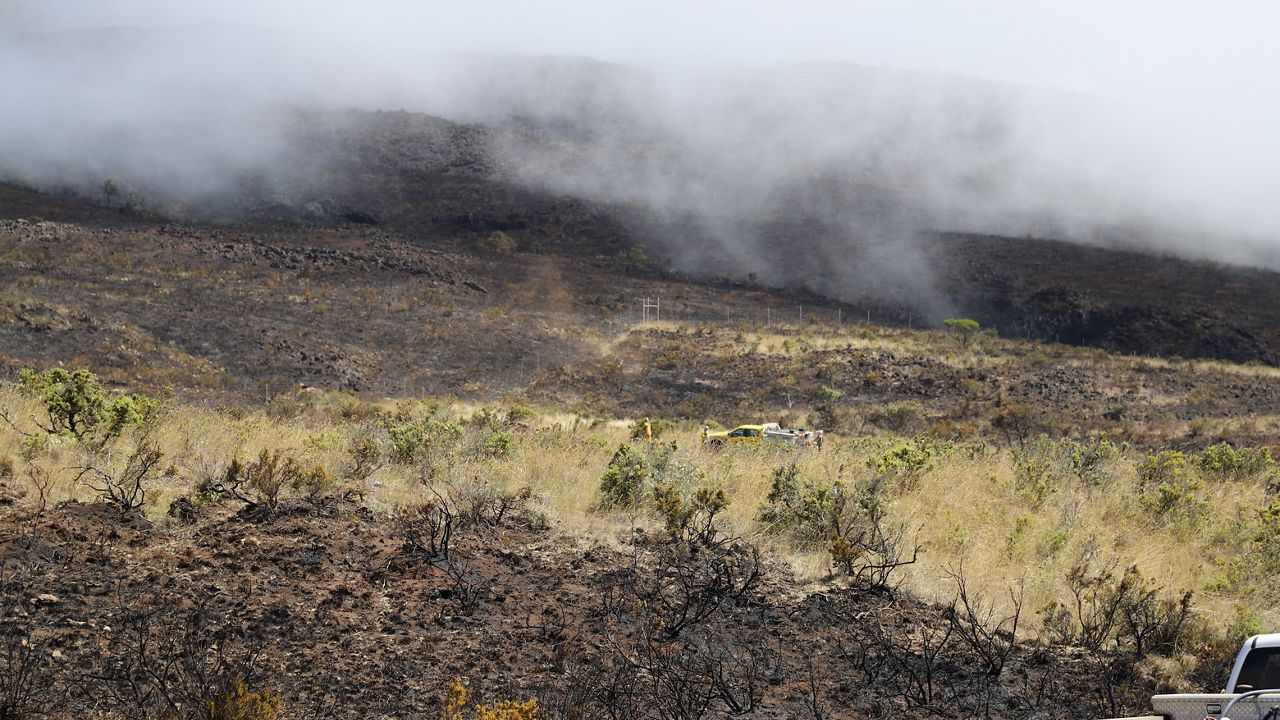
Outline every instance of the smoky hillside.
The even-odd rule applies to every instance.
[[[969,309],[931,259],[938,232],[1059,240],[1275,267],[1265,214],[1246,216],[1217,201],[1237,183],[1212,183],[1170,167],[1188,157],[1169,155],[1146,117],[1133,118],[1117,103],[1089,96],[959,76],[843,63],[796,63],[767,66],[634,67],[569,56],[375,50],[356,44],[319,50],[294,35],[248,26],[223,24],[152,29],[116,28],[19,35],[0,50],[6,65],[20,70],[0,85],[6,116],[0,135],[0,174],[10,180],[173,219],[327,221],[388,224],[433,240],[501,231],[525,233],[528,245],[610,252],[639,245],[663,270],[810,291],[845,302],[890,307],[894,313],[933,322]]]

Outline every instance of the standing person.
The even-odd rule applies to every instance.
[[[650,421],[647,416],[643,421],[643,427],[644,437],[646,441],[651,443],[653,439],[652,429]]]
[[[823,437],[824,431],[818,430],[815,434],[815,444],[818,451],[821,451],[823,446]]]
[[[707,442],[709,434],[709,426],[704,424],[701,430],[701,441],[704,445]]]

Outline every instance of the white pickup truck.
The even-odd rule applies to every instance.
[[[1175,694],[1157,695],[1152,698],[1153,715],[1142,717],[1151,720],[1280,720],[1280,633],[1253,636],[1246,641],[1237,655],[1224,692],[1217,694]]]

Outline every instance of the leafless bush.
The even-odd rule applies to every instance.
[[[873,590],[893,591],[895,587],[894,575],[900,568],[916,563],[921,546],[908,540],[905,524],[892,522],[888,517],[886,502],[878,481],[874,481],[859,492],[856,511],[845,513],[846,519],[837,525],[829,549],[833,563],[839,567],[858,584]]]
[[[90,488],[102,498],[118,506],[121,510],[131,511],[145,505],[148,487],[161,473],[160,463],[164,456],[156,443],[144,436],[138,440],[123,467],[117,470],[110,467],[110,453],[92,459],[88,464],[75,468],[78,472],[76,481]]]
[[[1140,578],[1131,587],[1130,594],[1121,607],[1123,626],[1122,641],[1132,641],[1134,653],[1139,660],[1152,652],[1164,655],[1173,654],[1191,611],[1192,591],[1188,590],[1177,596],[1162,595],[1157,587],[1142,582]]]
[[[643,712],[643,691],[639,684],[638,672],[635,668],[612,658],[607,662],[599,658],[577,658],[566,667],[561,687],[549,688],[539,695],[538,708],[549,718],[572,718],[576,720],[636,720],[652,715]]]
[[[459,610],[466,614],[474,611],[487,592],[483,578],[474,572],[466,565],[452,559],[443,563],[442,567],[452,583],[447,596],[455,601]]]
[[[1036,410],[1027,404],[1007,401],[1001,404],[992,414],[989,419],[991,426],[1001,432],[1004,436],[1007,444],[1021,447],[1041,429],[1042,420]]]
[[[221,720],[230,716],[257,719],[272,716],[279,699],[268,690],[253,690],[264,683],[255,666],[263,645],[234,627],[216,625],[206,600],[187,610],[139,610],[124,600],[106,651],[85,681],[116,715],[134,720],[156,720],[179,717],[200,720]],[[227,708],[259,711],[228,716]]]
[[[761,561],[759,549],[736,538],[722,535],[715,523],[715,517],[728,503],[722,491],[699,490],[688,503],[672,488],[660,483],[655,505],[666,520],[666,532],[653,539],[638,531],[632,541],[633,555],[630,567],[617,573],[604,592],[607,611],[618,616],[640,609],[667,640],[675,639],[685,629],[703,622],[727,604],[745,604],[760,579]]]
[[[48,471],[32,465],[28,470],[28,479],[36,491],[34,520],[39,520],[45,513],[48,507],[49,491],[52,487],[53,481]]]
[[[435,498],[399,512],[396,518],[396,523],[404,542],[403,551],[410,556],[434,560],[448,560],[450,555],[450,544],[458,514],[456,509],[447,498],[437,493]]]
[[[634,554],[631,571],[627,575],[624,590],[631,606],[639,608],[651,616],[652,623],[659,627],[664,638],[673,639],[686,629],[704,621],[727,604],[744,603],[759,581],[761,566],[760,551],[754,546],[745,544],[735,539],[717,537],[714,542],[705,544],[678,540],[661,542],[658,547]]]
[[[745,715],[758,708],[769,677],[778,675],[778,657],[768,647],[736,638],[730,628],[708,627],[679,640],[668,640],[661,629],[638,619],[629,634],[631,642],[623,641],[616,632],[609,636],[611,655],[609,665],[614,668],[616,678],[607,692],[597,692],[595,697],[610,702],[609,717],[656,717],[670,720],[700,718],[715,708],[730,715]]]
[[[477,479],[475,483],[457,492],[459,511],[459,520],[465,525],[489,528],[499,527],[524,507],[533,496],[532,489],[526,486],[512,491],[496,488]]]
[[[1066,602],[1055,602],[1043,610],[1045,627],[1055,639],[1063,643],[1076,644],[1090,650],[1097,651],[1111,638],[1120,616],[1121,604],[1129,589],[1116,586],[1113,567],[1105,567],[1095,572],[1091,568],[1091,556],[1085,556],[1072,567],[1067,576],[1070,599]]]
[[[899,642],[885,633],[880,634],[885,640],[886,655],[899,671],[902,682],[902,694],[909,706],[926,710],[936,714],[948,714],[940,708],[947,700],[945,679],[940,670],[939,660],[955,629],[950,624],[941,629],[922,624],[917,630],[915,641]]]
[[[824,720],[828,717],[827,709],[821,699],[817,670],[812,655],[807,660],[806,666],[807,672],[807,692],[804,698],[804,706],[813,720]]]
[[[998,616],[995,608],[979,594],[970,592],[962,566],[958,571],[950,574],[956,586],[956,595],[948,609],[948,616],[955,632],[980,659],[984,672],[989,677],[998,678],[1015,647],[1023,603],[1024,591],[1021,583],[1016,594],[1013,589],[1009,590],[1011,611],[1009,615]]]
[[[1061,642],[1077,644],[1095,652],[1114,642],[1115,651],[1133,654],[1135,659],[1141,659],[1151,652],[1172,653],[1191,614],[1192,593],[1188,590],[1179,595],[1169,595],[1142,576],[1136,566],[1131,566],[1118,576],[1113,564],[1093,571],[1091,555],[1086,555],[1068,572],[1069,603],[1053,603],[1043,611],[1046,628]]]
[[[31,628],[12,620],[0,620],[0,720],[16,720],[44,715],[49,711],[55,691],[50,680],[50,673],[46,644],[32,639]]]

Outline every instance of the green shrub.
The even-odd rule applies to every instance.
[[[802,476],[796,463],[789,463],[774,469],[769,495],[758,511],[758,518],[776,531],[788,532],[805,541],[829,544],[836,537],[847,537],[859,531],[871,520],[883,517],[888,505],[883,478],[878,476],[868,478],[851,486],[839,480]]]
[[[349,438],[346,449],[345,465],[342,471],[342,476],[356,483],[362,483],[366,480],[383,465],[385,458],[383,444],[377,432],[367,430],[358,433]]]
[[[654,483],[665,483],[687,492],[704,484],[706,475],[702,470],[677,454],[677,445],[674,440],[663,443],[654,443],[645,449],[645,457],[649,467],[649,473]]]
[[[523,405],[517,403],[509,406],[506,413],[506,421],[508,425],[513,425],[517,423],[529,420],[533,420],[537,417],[535,412],[531,409]]]
[[[619,272],[626,274],[636,270],[641,270],[645,268],[649,265],[649,258],[646,252],[640,247],[631,247],[618,251],[613,257],[613,262]]]
[[[497,459],[504,458],[510,455],[515,446],[515,442],[513,438],[509,433],[499,430],[495,430],[488,434],[483,441],[481,448],[481,454],[486,457]]]
[[[1252,540],[1254,550],[1272,572],[1280,571],[1280,499],[1272,499],[1267,506],[1257,511],[1254,520],[1254,527]]]
[[[648,488],[649,478],[649,465],[645,458],[630,445],[625,444],[619,446],[611,459],[601,480],[600,489],[603,495],[601,506],[607,508],[633,508],[639,505]]]
[[[685,495],[690,495],[705,484],[705,474],[701,469],[677,455],[677,444],[673,441],[663,443],[645,444],[639,449],[628,444],[619,446],[601,479],[602,500],[600,505],[605,508],[636,508],[656,501],[655,490],[658,486],[665,486]]]
[[[949,443],[939,444],[926,437],[919,437],[909,441],[898,442],[871,456],[867,462],[867,466],[878,474],[890,478],[897,479],[908,484],[912,484],[934,468],[935,461],[949,454],[954,447]]]
[[[61,368],[53,368],[39,374],[29,369],[20,371],[19,388],[23,393],[43,403],[48,420],[48,425],[40,425],[47,433],[72,437],[83,440],[94,434],[103,442],[119,435],[125,427],[151,419],[158,413],[160,403],[143,395],[123,394],[108,398],[97,376],[85,369],[71,371]]]
[[[398,464],[409,464],[433,459],[446,452],[455,445],[462,435],[462,428],[459,424],[440,420],[429,415],[419,420],[391,427],[389,433],[388,460]]]
[[[977,321],[967,318],[953,318],[944,320],[943,324],[948,328],[955,333],[960,343],[964,347],[968,347],[978,336],[981,326]]]
[[[100,423],[100,429],[108,437],[118,436],[127,426],[143,423],[155,417],[159,411],[161,405],[156,400],[140,394],[121,394],[112,399],[105,408],[105,414]]]
[[[759,518],[777,531],[786,531],[811,544],[826,547],[833,565],[854,581],[871,588],[891,588],[890,578],[898,568],[916,562],[920,545],[909,546],[906,542],[905,526],[888,521],[888,504],[882,476],[874,476],[851,487],[838,480],[801,478],[795,463],[775,468],[770,494],[759,510]]]
[[[1029,542],[1029,536],[1034,520],[1028,516],[1020,516],[1015,519],[1014,526],[1006,536],[1005,541],[1005,554],[1007,558],[1012,559],[1021,556],[1025,551]]]
[[[53,448],[55,436],[47,434],[32,434],[23,438],[19,446],[19,453],[21,458],[27,462],[31,462],[49,452]]]
[[[759,511],[759,519],[776,530],[790,532],[807,541],[826,541],[839,534],[849,502],[849,491],[843,483],[819,478],[802,478],[797,464],[793,462],[778,467],[773,472],[770,492]]]
[[[1050,496],[1060,490],[1059,475],[1056,459],[1056,445],[1043,438],[1038,441],[1014,448],[1011,452],[1014,470],[1015,485],[1020,492],[1029,498],[1033,506],[1039,506]]]
[[[1276,464],[1268,448],[1237,448],[1228,443],[1220,443],[1207,447],[1195,460],[1196,466],[1204,473],[1219,477],[1240,480],[1247,480],[1272,471],[1276,469]]]
[[[1104,433],[1083,442],[1069,440],[1065,442],[1072,473],[1085,485],[1094,486],[1105,484],[1107,478],[1106,465],[1122,453],[1122,448],[1111,442]]]
[[[1163,450],[1155,453],[1149,453],[1138,463],[1137,472],[1139,486],[1143,489],[1163,483],[1172,484],[1180,484],[1186,474],[1187,460],[1185,454],[1179,451]]]
[[[819,387],[816,393],[818,401],[822,403],[830,403],[838,400],[844,397],[845,393],[835,388],[824,385]]]
[[[654,504],[659,516],[663,518],[665,530],[669,536],[699,538],[708,541],[713,534],[715,517],[729,505],[729,500],[723,489],[700,487],[688,497],[674,486],[666,483],[658,483],[654,488]]]
[[[1180,522],[1187,528],[1195,529],[1208,519],[1210,508],[1208,499],[1203,496],[1203,483],[1197,478],[1185,472],[1186,466],[1185,457],[1182,453],[1174,451],[1162,451],[1147,457],[1139,467],[1139,480],[1142,493],[1138,499],[1139,505],[1166,522]]]

